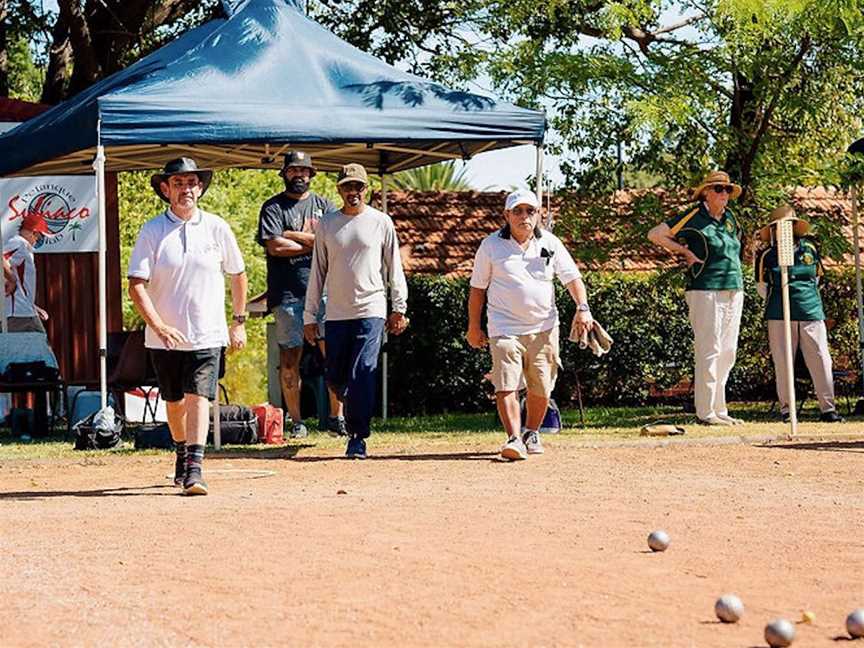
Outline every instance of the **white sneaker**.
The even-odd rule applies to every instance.
[[[522,438],[528,454],[543,454],[544,450],[538,431],[523,431]]]
[[[720,415],[716,416],[721,420],[729,422],[732,425],[741,425],[745,422],[741,419],[730,416],[728,415]]]
[[[510,437],[501,450],[501,457],[512,461],[528,459],[528,451],[522,439],[515,437]]]
[[[697,418],[698,423],[702,425],[713,426],[731,426],[735,424],[729,419],[724,419],[717,416],[711,416],[705,419]]]

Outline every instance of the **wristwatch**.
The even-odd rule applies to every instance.
[[[239,324],[243,324],[246,322],[247,316],[244,314],[234,314],[233,317],[233,321],[234,321]]]
[[[576,312],[590,312],[590,307],[588,303],[581,303],[576,305]]]

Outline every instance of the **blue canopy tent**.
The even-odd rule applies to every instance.
[[[449,159],[465,159],[482,152],[522,144],[537,146],[538,194],[542,175],[542,144],[546,125],[544,115],[484,96],[448,88],[401,71],[345,43],[306,16],[296,0],[223,0],[229,18],[212,20],[67,101],[1,136],[0,176],[27,175],[96,174],[100,211],[100,342],[103,406],[106,398],[105,209],[104,172],[161,168],[168,160],[181,156],[194,156],[201,166],[213,168],[279,168],[279,154],[298,145],[313,155],[320,170],[335,170],[347,162],[358,162],[385,178],[387,174]]]
[[[213,20],[0,138],[4,149],[0,175],[89,174],[98,144],[105,147],[107,171],[153,169],[180,155],[194,155],[200,164],[215,168],[278,168],[278,153],[301,144],[324,170],[334,170],[348,162],[358,162],[379,173],[389,173],[448,159],[464,159],[481,152],[518,144],[540,144],[545,132],[545,115],[484,96],[447,88],[400,71],[347,44],[304,15],[292,0],[249,0],[233,3],[230,18]]]

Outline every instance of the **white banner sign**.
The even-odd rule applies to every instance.
[[[98,227],[95,179],[91,176],[56,176],[0,179],[0,230],[4,246],[9,239],[17,234],[23,218],[36,213],[43,218],[50,232],[41,239],[34,250],[38,253],[98,252]]]

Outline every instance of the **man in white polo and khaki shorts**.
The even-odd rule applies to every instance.
[[[535,193],[521,190],[507,195],[504,208],[505,225],[498,231],[484,239],[476,253],[470,285],[467,340],[472,347],[479,348],[489,345],[493,364],[491,378],[495,388],[497,407],[508,438],[500,455],[509,460],[527,459],[528,454],[542,454],[543,448],[538,433],[556,380],[559,363],[559,319],[555,301],[554,278],[558,278],[567,289],[577,305],[576,324],[578,334],[593,323],[581,274],[567,249],[557,237],[539,227],[540,206]],[[522,430],[518,393],[523,384],[527,385],[526,425]],[[488,338],[480,326],[483,306],[488,302]]]

